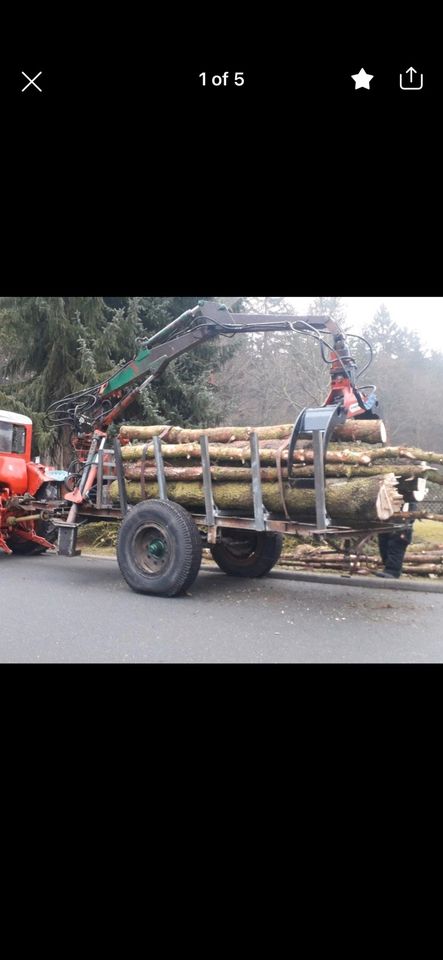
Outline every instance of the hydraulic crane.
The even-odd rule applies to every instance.
[[[280,555],[284,535],[344,537],[350,545],[352,537],[362,544],[362,526],[334,525],[326,513],[324,465],[328,443],[336,426],[348,418],[379,418],[375,386],[359,386],[359,379],[371,360],[359,371],[345,334],[332,317],[231,313],[235,299],[225,303],[203,300],[150,337],[139,341],[137,355],[100,383],[54,402],[47,413],[54,424],[70,426],[79,469],[66,472],[30,462],[32,422],[9,411],[0,411],[0,548],[6,552],[40,552],[51,548],[58,533],[58,553],[75,556],[78,525],[105,519],[121,522],[117,546],[117,558],[122,574],[132,589],[149,595],[175,596],[187,589],[196,578],[201,562],[203,544],[207,544],[219,568],[233,575],[255,577],[269,573]],[[330,386],[323,405],[300,411],[287,444],[287,474],[289,486],[314,486],[316,524],[291,520],[285,505],[280,450],[276,462],[283,509],[273,515],[264,508],[262,493],[258,433],[250,432],[249,453],[253,515],[217,509],[214,502],[208,437],[203,434],[199,439],[204,507],[192,513],[169,497],[160,436],[152,440],[158,495],[128,506],[121,448],[125,441],[117,438],[106,447],[108,427],[129,408],[145,387],[160,376],[170,362],[187,351],[218,336],[231,337],[239,333],[288,332],[317,341],[323,361],[330,367]],[[297,439],[310,438],[314,453],[314,479],[298,477],[294,462]],[[370,537],[381,527],[372,523],[363,532]],[[146,447],[142,455],[142,480],[144,467]],[[117,498],[111,491],[116,483]]]
[[[327,521],[324,502],[324,463],[328,442],[336,426],[348,417],[376,418],[378,405],[374,386],[359,387],[356,380],[363,370],[359,371],[351,354],[347,338],[337,322],[327,316],[265,315],[250,313],[232,313],[225,302],[201,301],[197,306],[186,311],[151,337],[140,341],[137,355],[104,382],[66,397],[52,404],[48,411],[49,419],[60,425],[69,424],[73,430],[73,443],[83,461],[81,474],[73,491],[65,494],[65,500],[72,504],[67,519],[70,524],[75,522],[79,505],[86,502],[97,477],[97,454],[105,442],[107,429],[129,406],[146,386],[159,377],[170,362],[182,354],[215,337],[247,333],[287,331],[313,338],[319,342],[322,358],[330,367],[330,389],[323,406],[302,410],[294,426],[288,452],[288,477],[293,478],[293,455],[298,438],[311,438],[314,446],[316,471],[314,480],[317,498],[317,522],[324,527]],[[230,307],[235,303],[234,299],[229,302]]]

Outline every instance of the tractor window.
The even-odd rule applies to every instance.
[[[0,452],[7,453],[24,453],[26,437],[25,427],[12,424],[4,421],[0,421]]]
[[[0,452],[11,452],[12,440],[12,424],[6,422],[0,421]]]
[[[12,448],[11,452],[14,453],[21,454],[25,452],[25,446],[26,436],[25,427],[23,426],[13,425],[12,442]]]

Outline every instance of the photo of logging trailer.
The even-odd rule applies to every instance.
[[[75,556],[78,525],[91,520],[121,519],[116,555],[122,574],[131,588],[142,593],[173,597],[188,590],[201,566],[202,542],[209,545],[214,560],[224,572],[241,577],[259,577],[269,572],[279,559],[284,535],[339,538],[358,552],[361,542],[381,531],[398,531],[408,525],[408,502],[422,498],[427,479],[443,457],[416,449],[386,446],[386,429],[379,417],[375,385],[358,386],[359,378],[371,363],[372,349],[366,338],[344,333],[333,317],[274,315],[230,312],[240,298],[231,298],[227,304],[203,300],[138,345],[138,354],[104,381],[53,402],[46,413],[55,428],[71,430],[71,442],[76,456],[75,467],[64,475],[64,489],[49,469],[35,481],[35,464],[26,464],[26,450],[30,450],[31,421],[26,423],[27,447],[17,454],[7,437],[7,461],[3,459],[4,481],[0,494],[0,545],[8,553],[52,549],[50,538],[57,527],[59,554]],[[282,331],[315,340],[330,374],[330,389],[323,406],[302,409],[294,425],[185,429],[168,425],[123,425],[111,448],[106,446],[108,429],[175,358],[215,337]],[[371,355],[359,371],[348,342],[351,337],[364,342]],[[17,493],[6,480],[17,467],[16,459],[22,457]],[[52,519],[54,526],[39,537],[37,525]],[[14,432],[14,414],[5,413],[8,435]],[[27,473],[34,478],[28,490]]]
[[[78,523],[59,526],[59,552],[73,555],[77,527],[88,520],[122,519],[116,553],[122,574],[133,590],[149,594],[172,596],[185,592],[195,580],[201,565],[202,546],[209,545],[213,559],[224,573],[242,577],[259,577],[269,573],[280,558],[284,536],[331,538],[358,558],[359,546],[381,531],[402,529],[408,521],[408,501],[423,498],[427,478],[442,476],[432,462],[442,464],[443,456],[415,449],[386,446],[386,431],[381,420],[349,420],[336,427],[324,458],[316,460],[313,441],[299,439],[293,452],[293,468],[288,478],[288,456],[293,425],[286,424],[268,427],[222,427],[194,430],[162,425],[148,426],[123,425],[111,448],[103,439],[93,457],[97,475],[88,501],[79,506]]]

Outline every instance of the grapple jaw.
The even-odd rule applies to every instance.
[[[288,451],[288,479],[291,479],[293,466],[293,456],[296,444],[299,439],[313,439],[314,431],[321,431],[323,434],[323,443],[325,457],[329,441],[332,434],[337,425],[344,422],[346,418],[346,410],[341,404],[336,404],[313,408],[305,408],[299,415],[295,423],[292,433]]]
[[[289,446],[287,463],[288,479],[291,486],[304,485],[308,484],[315,489],[316,516],[317,532],[324,532],[330,523],[326,510],[325,493],[325,466],[328,443],[336,427],[346,420],[347,412],[343,404],[329,404],[324,406],[315,408],[305,408],[299,415],[293,429]],[[314,456],[314,478],[310,480],[297,480],[293,475],[293,460],[295,447],[298,439],[308,439],[312,441]]]

